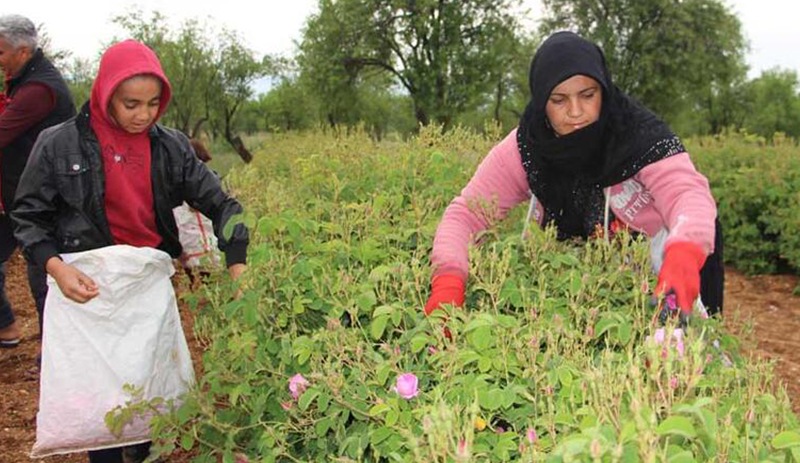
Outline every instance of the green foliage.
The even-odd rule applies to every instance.
[[[231,300],[232,287],[210,286],[204,291],[209,303],[196,314],[196,333],[206,346],[199,383],[175,412],[158,417],[153,424],[157,450],[166,454],[178,446],[198,454],[196,461],[232,461],[237,453],[256,461],[403,461],[412,462],[499,461],[796,461],[799,421],[791,412],[785,390],[776,386],[770,365],[738,356],[735,341],[715,320],[692,319],[683,351],[653,343],[652,309],[646,289],[652,282],[646,245],[623,234],[611,241],[557,242],[551,230],[533,229],[525,239],[520,238],[520,210],[485,233],[483,246],[472,249],[466,308],[439,311],[426,319],[420,310],[428,294],[430,244],[441,213],[494,142],[459,129],[443,133],[440,127],[426,127],[412,141],[375,143],[364,131],[327,130],[306,134],[271,135],[253,163],[230,172],[226,178],[251,215],[253,238],[242,298]],[[419,395],[404,400],[392,387],[403,372],[418,377]],[[288,382],[299,373],[309,382],[292,397]]]
[[[204,124],[209,124],[213,136],[222,136],[235,147],[236,133],[240,130],[237,115],[242,106],[253,94],[252,84],[269,70],[262,59],[256,59],[236,32],[225,29],[216,34],[209,34],[210,25],[193,20],[186,20],[177,31],[170,30],[165,23],[166,17],[154,10],[148,18],[140,11],[134,11],[117,17],[113,20],[126,30],[132,37],[145,43],[157,53],[172,87],[173,99],[163,121],[167,125],[175,127],[191,137],[198,137]]]
[[[70,64],[66,65],[62,72],[70,90],[75,105],[78,110],[89,100],[92,86],[96,72],[95,66],[90,62],[84,59],[74,59]]]
[[[729,133],[722,137],[706,137],[690,140],[687,146],[699,170],[708,176],[714,197],[718,203],[719,216],[723,226],[725,244],[724,259],[738,269],[750,274],[800,270],[800,236],[797,232],[800,227],[800,158],[795,142],[777,133],[770,144],[761,137],[739,133]]]
[[[796,138],[800,135],[800,97],[798,93],[798,79],[796,71],[773,69],[762,73],[759,77],[748,82],[745,87],[744,102],[748,109],[741,125],[748,133],[757,134],[772,140],[773,134],[780,133]]]
[[[327,98],[325,112],[333,119],[352,102],[354,93],[363,80],[372,73],[381,73],[407,92],[413,103],[413,111],[418,123],[424,125],[433,122],[450,126],[456,115],[481,103],[485,96],[495,94],[499,105],[507,94],[505,82],[512,76],[511,66],[519,49],[518,24],[510,8],[520,2],[513,0],[426,1],[419,2],[346,0],[334,2],[324,0],[319,2],[319,12],[308,20],[298,61],[302,73],[320,98]]]

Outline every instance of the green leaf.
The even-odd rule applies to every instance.
[[[503,391],[494,387],[493,389],[489,390],[480,390],[478,393],[478,401],[480,406],[484,409],[493,411],[498,409],[502,407],[503,401]]]
[[[573,379],[572,374],[569,368],[562,366],[557,369],[557,375],[562,385],[569,387],[572,383]]]
[[[710,411],[705,409],[701,409],[700,414],[702,418],[703,427],[706,434],[710,437],[712,441],[716,439],[717,433],[718,432],[717,419],[716,415]]]
[[[244,304],[243,311],[243,319],[246,325],[252,327],[257,325],[259,318],[259,310],[256,304]]]
[[[370,408],[369,412],[369,415],[374,417],[391,409],[391,407],[386,403],[379,403],[381,404],[377,404]]]
[[[306,336],[301,336],[296,338],[292,344],[292,349],[295,357],[296,357],[299,364],[302,365],[307,362],[307,361],[314,350],[314,343],[311,339]]]
[[[328,409],[330,402],[330,395],[324,392],[321,392],[317,400],[318,408],[319,413],[323,413]]]
[[[697,460],[693,456],[692,452],[687,450],[688,451],[683,451],[674,455],[670,456],[668,460],[669,463],[696,463]]]
[[[462,369],[471,363],[476,362],[482,357],[478,353],[473,350],[469,349],[465,349],[458,352],[458,358],[459,365]]]
[[[772,440],[771,445],[776,449],[785,449],[800,446],[800,434],[796,432],[792,431],[784,431],[775,436]]]
[[[381,338],[385,330],[389,317],[387,316],[381,316],[372,320],[370,327],[370,333],[373,339],[377,340]]]
[[[494,344],[495,340],[491,326],[482,326],[477,328],[471,333],[468,336],[471,343],[479,352],[488,349]]]
[[[691,420],[683,416],[670,416],[658,425],[656,431],[658,435],[678,435],[688,439],[694,438],[697,434]]]
[[[512,407],[517,398],[517,392],[512,388],[507,388],[502,391],[502,406],[504,409],[508,409]]]
[[[316,399],[320,392],[317,388],[311,387],[304,392],[300,397],[298,401],[298,406],[301,411],[307,410],[311,403]]]
[[[384,265],[379,265],[373,268],[368,277],[371,282],[376,282],[380,281],[384,279],[389,275],[391,275],[391,267]]]
[[[628,421],[624,423],[620,432],[619,441],[624,442],[635,439],[637,435],[637,431],[636,426],[632,421]]]
[[[294,314],[301,314],[305,312],[305,302],[308,302],[302,298],[298,297],[295,297],[292,301],[292,310]]]
[[[195,417],[200,411],[199,407],[197,403],[194,399],[188,399],[178,408],[177,412],[178,424],[184,424]]]
[[[478,368],[480,372],[484,373],[488,372],[491,368],[493,363],[493,358],[491,357],[485,356],[481,356],[478,361]]]
[[[618,331],[618,335],[617,337],[620,343],[624,345],[629,343],[631,339],[632,335],[632,327],[630,323],[626,321],[619,324]]]
[[[389,428],[384,426],[377,429],[371,433],[370,438],[370,443],[373,445],[377,445],[385,440],[393,434],[393,431]]]
[[[599,320],[595,326],[595,338],[599,338],[601,336],[607,331],[619,325],[619,321],[616,317],[610,316],[605,316]]]
[[[385,384],[388,378],[388,377],[392,370],[392,366],[388,363],[382,363],[377,369],[375,375],[375,381],[381,386]]]
[[[571,254],[562,253],[555,256],[555,260],[559,261],[566,266],[570,267],[579,265],[580,262],[577,257]]]
[[[395,425],[397,422],[399,417],[399,413],[396,409],[392,408],[390,408],[386,414],[385,421],[385,425],[390,427]]]
[[[182,449],[187,451],[191,449],[193,446],[195,441],[194,437],[192,433],[186,432],[188,433],[183,434],[180,439],[180,444]]]
[[[491,327],[495,325],[496,321],[492,315],[485,313],[481,313],[478,315],[468,323],[464,330],[465,333],[468,333],[479,328],[487,327]]]
[[[399,310],[397,310],[392,313],[390,318],[392,322],[395,327],[399,326],[402,320],[403,312]]]
[[[592,428],[596,426],[598,422],[597,416],[590,412],[590,414],[583,417],[578,425],[581,430],[586,430]],[[622,433],[620,434],[620,440],[624,440]],[[623,426],[623,433],[626,432]]]
[[[426,335],[422,334],[418,334],[411,339],[410,344],[411,350],[414,354],[418,353],[424,349],[424,348],[430,344],[430,338]]]
[[[327,416],[316,422],[315,429],[317,436],[324,436],[332,427],[334,422],[332,416]]]
[[[362,293],[357,296],[356,300],[356,304],[360,310],[365,312],[370,310],[377,303],[377,299],[373,291],[370,290]]]
[[[373,319],[383,315],[390,315],[396,309],[390,305],[381,305],[374,310],[372,314]]]

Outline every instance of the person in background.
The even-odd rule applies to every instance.
[[[0,237],[0,347],[14,347],[20,343],[21,332],[5,292],[5,265],[17,246],[9,213],[12,207],[21,175],[37,137],[43,129],[65,121],[75,115],[76,111],[68,88],[62,75],[44,55],[38,44],[38,35],[35,25],[28,18],[17,15],[2,15],[0,19],[0,64],[4,77],[4,92],[0,98],[0,183],[1,190]],[[41,333],[44,302],[47,290],[46,275],[41,267],[28,260],[27,266],[29,283],[39,316],[39,327]]]
[[[218,241],[213,229],[213,225],[210,219],[184,202],[173,210],[179,233],[179,237],[183,251],[179,259],[180,264],[189,278],[191,287],[195,287],[197,283],[204,281],[210,274],[211,270],[220,266],[221,259],[217,247]],[[204,163],[208,163],[212,158],[204,144],[196,139],[190,139],[190,143],[198,159]]]
[[[507,215],[509,209],[530,200],[528,221],[533,215],[541,226],[555,225],[559,239],[592,237],[599,231],[606,236],[623,227],[650,237],[654,268],[658,274],[657,295],[674,294],[683,315],[691,312],[698,295],[710,314],[722,311],[723,296],[722,236],[716,206],[706,178],[698,173],[679,138],[656,115],[615,86],[599,46],[571,32],[556,32],[543,42],[533,58],[529,76],[531,97],[517,128],[491,150],[465,188],[448,206],[436,231],[431,258],[433,272],[430,296],[423,310],[429,314],[444,304],[463,305],[468,274],[468,246],[476,234]]]
[[[156,124],[172,98],[170,84],[155,53],[140,41],[126,40],[109,47],[102,56],[89,101],[72,120],[42,132],[23,175],[12,215],[16,225],[15,234],[26,256],[44,267],[66,297],[78,303],[86,303],[104,290],[83,272],[61,260],[59,254],[86,251],[114,245],[158,248],[176,259],[182,251],[172,210],[184,201],[212,219],[231,277],[237,280],[245,270],[249,230],[242,224],[236,224],[227,238],[221,232],[228,221],[242,210],[242,205],[224,191],[216,175],[195,156],[187,137],[178,131]],[[150,442],[131,446],[89,451],[89,461],[93,463],[116,463],[124,461],[142,462],[149,453]]]

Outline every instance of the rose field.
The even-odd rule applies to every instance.
[[[523,236],[524,206],[485,232],[472,250],[465,308],[449,308],[426,318],[421,310],[429,293],[429,256],[436,226],[447,204],[463,187],[500,133],[489,128],[485,136],[457,129],[443,134],[431,126],[411,140],[374,140],[362,131],[272,135],[259,140],[254,162],[228,170],[225,185],[246,205],[243,220],[252,228],[248,270],[239,291],[222,274],[196,292],[181,291],[182,307],[191,314],[199,351],[198,384],[174,411],[153,418],[154,447],[166,461],[229,462],[534,462],[800,462],[800,422],[773,361],[744,353],[742,334],[719,319],[694,316],[683,333],[670,320],[664,328],[657,322],[648,244],[623,232],[608,240],[558,242],[553,231],[533,227]],[[697,166],[709,177],[726,231],[727,262],[744,273],[779,272],[796,274],[800,264],[797,230],[800,223],[800,156],[792,141],[769,143],[732,133],[723,139],[694,139],[687,143]],[[109,412],[108,425],[117,428],[136,414],[165,409],[161,402],[141,403],[133,397],[128,407]]]

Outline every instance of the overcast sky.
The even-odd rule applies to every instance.
[[[98,56],[104,43],[121,36],[122,31],[112,24],[111,17],[129,12],[135,6],[147,13],[156,10],[166,15],[175,26],[187,18],[206,20],[218,27],[224,26],[239,32],[248,46],[259,54],[293,54],[295,40],[299,39],[305,19],[316,10],[317,0],[269,0],[260,2],[256,9],[251,0],[104,0],[87,2],[82,0],[29,0],[4,3],[1,14],[10,13],[22,14],[43,25],[55,48],[71,51],[75,56],[92,59]],[[724,0],[739,17],[751,46],[747,61],[751,68],[750,77],[758,76],[762,70],[778,67],[800,71],[800,0]],[[541,0],[524,0],[534,18],[538,16]]]

